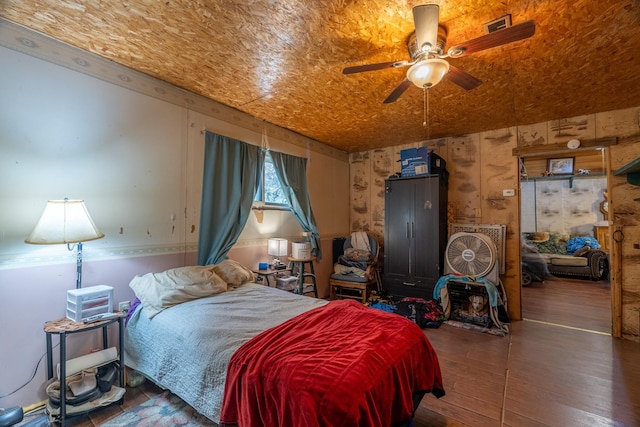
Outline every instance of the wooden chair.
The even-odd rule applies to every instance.
[[[365,304],[373,290],[381,291],[380,268],[379,260],[380,252],[380,245],[376,238],[367,234],[372,255],[371,259],[367,264],[364,277],[359,276],[355,274],[340,274],[335,272],[331,276],[329,281],[330,287],[330,299],[353,299]],[[343,257],[348,248],[352,248],[352,236],[345,240],[343,247]]]

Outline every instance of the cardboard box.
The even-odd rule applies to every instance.
[[[401,176],[415,176],[429,174],[429,155],[427,147],[420,147],[418,148],[414,148],[402,150],[400,154],[401,166]]]
[[[446,161],[432,151],[429,152],[427,147],[420,147],[405,150],[401,150],[401,174],[403,177],[424,175],[429,174],[446,174]]]

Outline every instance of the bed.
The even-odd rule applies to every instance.
[[[444,395],[437,356],[421,329],[403,317],[369,308],[351,300],[327,301],[298,295],[250,282],[225,286],[226,290],[204,297],[198,292],[149,316],[149,304],[137,306],[128,317],[125,336],[125,363],[160,386],[173,392],[202,414],[223,427],[262,425],[315,425],[319,426],[394,425],[410,421],[416,404],[425,393],[432,393],[438,397]]]

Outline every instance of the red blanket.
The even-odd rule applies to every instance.
[[[436,354],[422,330],[415,324],[401,316],[366,307],[353,300],[335,301],[302,314],[262,333],[240,347],[232,357],[228,367],[220,423],[220,427],[281,426],[390,426],[394,423],[410,420],[414,410],[412,395],[418,392],[430,392],[439,397],[444,395],[440,370]]]

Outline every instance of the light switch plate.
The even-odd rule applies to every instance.
[[[515,196],[515,190],[513,189],[503,189],[503,197],[511,197]]]

